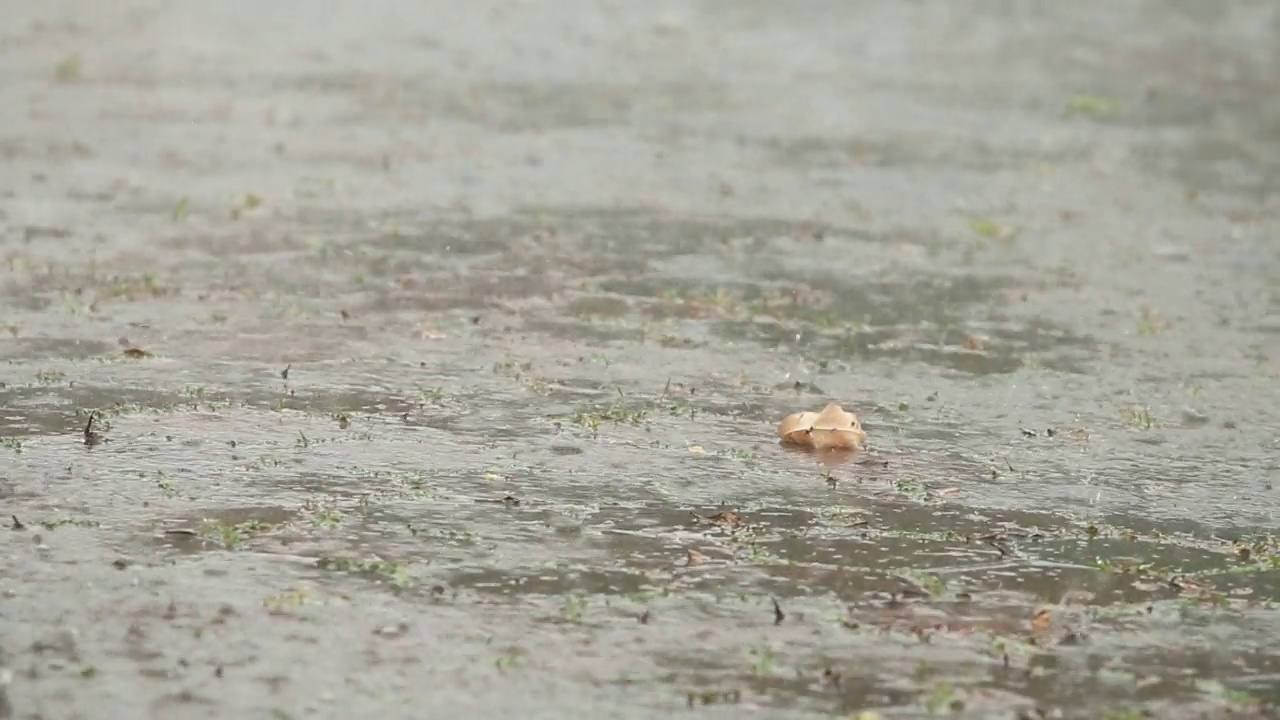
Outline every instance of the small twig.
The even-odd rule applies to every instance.
[[[91,447],[101,443],[104,439],[103,434],[93,429],[95,422],[98,418],[99,412],[95,410],[90,413],[85,427],[83,431],[83,440],[85,445]]]

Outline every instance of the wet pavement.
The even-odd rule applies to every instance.
[[[0,511],[0,718],[655,717],[1275,717],[1280,685],[1280,546],[1276,516],[1280,401],[1280,10],[1264,2],[725,2],[387,2],[372,4],[129,2],[111,8],[71,0],[6,9],[0,38]],[[834,400],[858,413],[871,441],[854,457],[818,457],[777,444],[777,421]]]

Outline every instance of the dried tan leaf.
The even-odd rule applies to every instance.
[[[687,564],[691,566],[708,562],[712,559],[708,555],[693,549],[689,549],[687,552]]]
[[[802,412],[789,415],[780,422],[777,433],[783,442],[811,447],[818,449],[830,449],[834,448],[853,449],[861,448],[867,437],[858,419],[854,414],[843,410],[837,403],[830,403],[820,412]]]
[[[1048,609],[1040,609],[1033,617],[1031,623],[1034,630],[1040,632],[1047,630],[1052,620],[1051,614]]]
[[[708,516],[705,516],[705,520],[717,525],[732,529],[742,526],[743,522],[740,516],[736,513],[732,511],[725,511]]]

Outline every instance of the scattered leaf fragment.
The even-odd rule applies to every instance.
[[[1014,240],[1021,233],[1021,228],[1017,226],[999,223],[988,219],[976,219],[970,222],[970,227],[974,233],[985,239],[1006,242]]]
[[[867,438],[855,414],[843,410],[841,406],[835,403],[830,403],[820,412],[805,412],[795,413],[784,418],[778,426],[778,434],[782,442],[810,447],[817,449],[830,449],[834,448],[853,449],[860,449]]]
[[[247,193],[235,201],[230,209],[230,215],[233,220],[239,220],[244,212],[252,210],[262,205],[262,198],[252,193]]]
[[[1078,95],[1065,102],[1064,113],[1067,117],[1082,116],[1094,119],[1105,119],[1115,117],[1121,113],[1121,105],[1117,99],[1102,96]]]
[[[80,54],[70,54],[55,65],[55,77],[57,81],[64,83],[74,82],[82,78],[82,60]]]
[[[1172,578],[1168,581],[1169,586],[1185,594],[1199,594],[1208,591],[1208,587],[1187,576],[1180,575]]]

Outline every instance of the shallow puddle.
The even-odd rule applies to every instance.
[[[781,12],[766,3],[677,2],[668,8],[432,4],[300,16],[288,2],[245,14],[205,4],[125,8],[116,18],[32,7],[12,21],[13,76],[0,101],[21,111],[0,127],[0,501],[0,718],[119,717],[527,717],[1008,717],[1012,718],[1269,717],[1280,698],[1276,468],[1276,295],[1275,102],[1277,13],[1250,3],[1020,6],[1014,14],[972,2],[957,14],[893,3],[827,3]],[[778,445],[777,421],[833,401],[857,413],[870,439],[864,452],[827,457]]]

